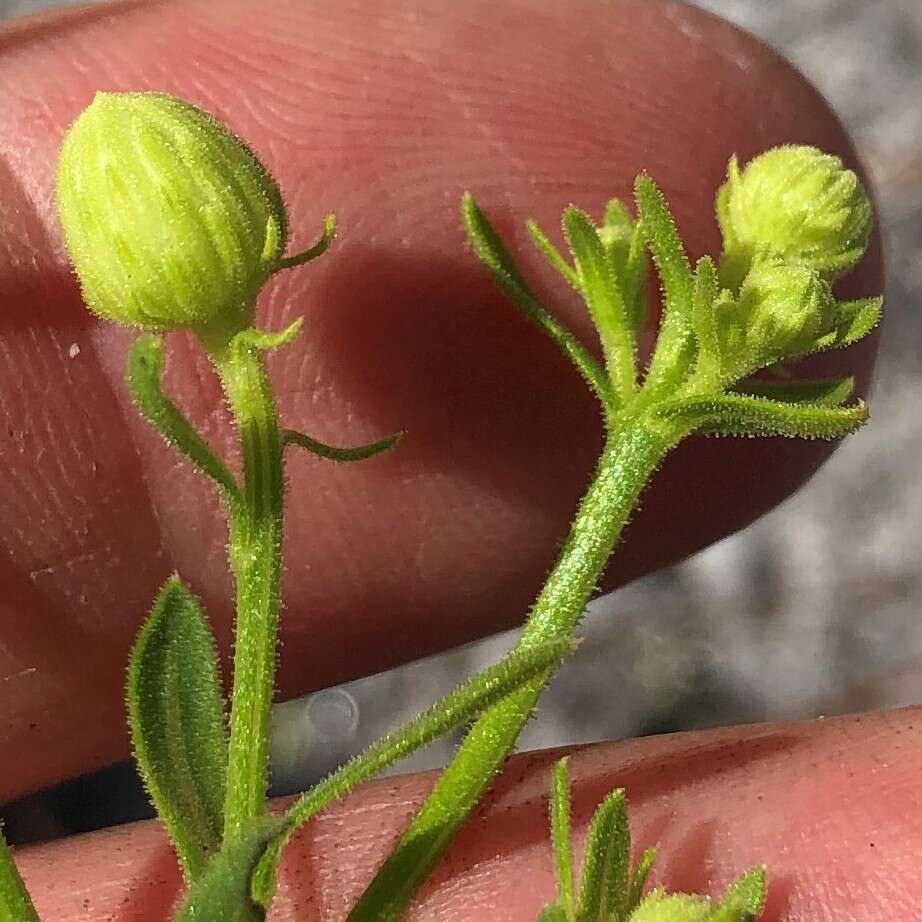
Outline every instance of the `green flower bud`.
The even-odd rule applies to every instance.
[[[57,179],[57,203],[66,245],[81,284],[83,297],[90,309],[106,320],[155,332],[186,328],[220,343],[252,324],[256,296],[277,264],[286,244],[287,218],[278,186],[250,149],[203,110],[176,98],[158,93],[99,93],[68,131],[62,144]]]
[[[718,333],[729,376],[736,378],[767,365],[804,355],[816,349],[820,339],[835,329],[839,322],[835,301],[828,284],[816,271],[805,266],[786,263],[780,259],[765,259],[757,258],[742,285],[738,298],[722,304],[718,313]]]
[[[741,172],[735,156],[730,160],[727,180],[717,194],[717,213],[724,240],[724,252],[721,262],[721,281],[726,287],[737,290],[757,253],[766,251],[791,263],[801,264],[820,273],[828,282],[845,273],[859,261],[867,246],[872,218],[871,205],[856,173],[845,168],[840,159],[809,146],[782,146],[770,150],[753,159]]]

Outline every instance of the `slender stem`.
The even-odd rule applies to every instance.
[[[362,753],[340,767],[303,794],[285,813],[285,832],[270,845],[253,879],[253,892],[259,902],[268,907],[274,892],[277,860],[290,835],[333,801],[340,799],[356,786],[397,761],[474,718],[488,706],[495,703],[539,674],[552,672],[575,646],[569,638],[510,653],[495,665],[487,668],[455,689],[418,717],[372,744]]]
[[[39,922],[39,918],[23,881],[14,862],[11,851],[1,831],[0,832],[0,922]]]
[[[516,649],[568,636],[577,624],[643,488],[668,450],[681,438],[681,431],[662,429],[636,415],[613,425],[593,480],[575,518],[563,550],[535,604]],[[490,708],[476,722],[393,853],[382,866],[350,916],[350,922],[382,922],[399,919],[415,893],[508,756],[550,678],[539,677]]]
[[[229,557],[236,584],[237,608],[227,787],[225,802],[225,838],[240,832],[246,821],[263,814],[268,780],[268,746],[271,706],[274,690],[280,586],[283,501],[282,438],[278,425],[276,409],[262,359],[256,346],[232,342],[230,346],[212,356],[237,424],[241,444],[244,478],[244,501],[241,509],[229,511]]]

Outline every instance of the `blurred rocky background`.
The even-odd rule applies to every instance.
[[[922,3],[915,0],[702,0],[699,4],[756,33],[787,56],[820,87],[849,128],[876,184],[886,241],[888,314],[871,428],[848,440],[810,484],[760,522],[676,567],[636,583],[594,604],[584,626],[585,643],[555,682],[521,743],[529,748],[738,722],[805,717],[922,702],[922,464],[922,266]],[[279,791],[301,788],[507,650],[514,635],[501,636],[276,708],[275,779]],[[8,811],[9,834],[22,840],[111,823],[139,816],[145,805],[129,768],[123,766],[71,783]],[[439,765],[450,756],[451,739],[398,766],[401,771]],[[0,0],[0,18],[17,16],[60,4],[15,0]]]

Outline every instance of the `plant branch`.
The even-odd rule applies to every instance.
[[[285,827],[282,834],[269,848],[254,878],[253,899],[267,907],[273,896],[276,865],[282,848],[296,830],[332,802],[344,796],[357,785],[438,738],[475,717],[485,709],[539,675],[552,672],[575,647],[575,642],[567,638],[512,652],[498,663],[485,669],[455,689],[423,713],[397,730],[383,737],[300,796],[285,814]]]
[[[240,438],[244,473],[244,501],[240,509],[229,508],[229,558],[236,585],[236,615],[235,648],[224,834],[226,839],[239,833],[245,823],[263,813],[268,780],[268,742],[275,673],[280,586],[283,510],[282,440],[273,396],[258,346],[238,339],[212,357],[234,415]]]
[[[597,471],[576,515],[563,551],[535,604],[516,649],[570,636],[577,624],[640,493],[668,450],[680,439],[683,429],[667,427],[653,428],[636,415],[623,420],[609,434]],[[502,765],[531,714],[550,676],[538,677],[485,712],[474,725],[398,845],[381,868],[350,915],[350,922],[397,922],[414,895]]]

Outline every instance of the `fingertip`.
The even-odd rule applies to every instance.
[[[764,922],[842,918],[863,922],[916,917],[922,898],[917,868],[922,852],[922,835],[915,820],[922,803],[918,766],[922,745],[920,709],[797,723],[728,728],[601,744],[570,751],[575,864],[579,868],[589,821],[600,801],[614,788],[626,789],[635,859],[651,844],[659,847],[651,885],[718,897],[743,872],[763,864],[768,868],[769,896]],[[416,922],[530,922],[554,894],[554,875],[548,825],[548,795],[554,765],[562,751],[523,754],[511,759],[414,904],[408,917]],[[178,867],[161,828],[150,821],[16,851],[16,858],[43,918],[61,920],[145,922],[162,919],[181,894]],[[332,806],[296,834],[284,856],[274,919],[343,918],[432,786],[434,774],[379,779]]]
[[[21,746],[35,724],[46,748],[0,778],[0,788],[10,797],[126,752],[119,707],[122,661],[141,615],[171,566],[192,581],[225,641],[231,624],[224,526],[214,497],[137,418],[123,383],[125,334],[97,325],[82,309],[60,245],[50,190],[60,134],[97,90],[159,89],[187,96],[227,121],[263,155],[288,197],[292,227],[310,234],[330,208],[338,213],[342,241],[314,267],[278,277],[261,305],[266,328],[278,328],[306,306],[306,336],[274,361],[285,424],[338,444],[360,443],[400,429],[411,433],[396,452],[345,470],[293,460],[287,517],[289,560],[281,687],[289,694],[370,673],[519,623],[566,530],[600,445],[599,410],[573,370],[499,295],[465,244],[456,206],[464,188],[472,190],[556,312],[590,342],[585,306],[566,295],[530,244],[523,222],[531,214],[549,229],[571,201],[596,215],[613,195],[629,198],[633,177],[646,168],[669,197],[692,256],[720,248],[712,200],[733,151],[745,159],[778,142],[812,143],[857,162],[844,129],[814,88],[786,62],[755,39],[697,8],[663,0],[509,2],[436,0],[422,17],[414,0],[382,4],[277,2],[270,14],[243,0],[213,6],[178,0],[169,4],[125,3],[5,33],[0,73],[0,191],[15,227],[0,243],[0,278],[11,303],[1,335],[21,350],[1,383],[14,393],[3,420],[9,432],[30,433],[29,451],[10,441],[2,460],[27,486],[10,512],[3,545],[15,602],[8,620],[24,638],[12,654],[10,671],[37,666],[45,694],[27,693],[3,744]],[[609,579],[613,585],[681,558],[748,523],[803,483],[831,449],[824,445],[694,440],[670,458],[621,545]],[[232,445],[219,389],[186,343],[173,343],[167,384],[215,446]],[[824,358],[823,371],[868,380],[875,343]],[[878,238],[847,284],[857,296],[880,290]],[[36,550],[33,522],[54,521]],[[56,648],[62,635],[74,641],[67,663]],[[74,547],[75,535],[92,535],[94,548]],[[76,735],[87,712],[105,716]],[[53,639],[31,640],[38,619]],[[100,668],[82,669],[90,650]],[[80,361],[67,357],[79,338]]]

